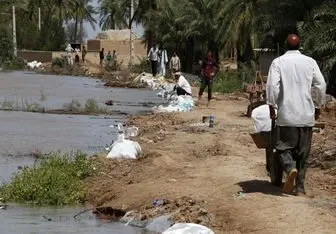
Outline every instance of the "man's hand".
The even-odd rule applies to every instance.
[[[318,120],[320,116],[321,113],[319,108],[315,108],[315,120]]]
[[[275,120],[277,118],[274,107],[270,105],[269,104],[270,118],[270,119]]]

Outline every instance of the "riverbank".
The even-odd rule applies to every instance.
[[[119,161],[105,159],[103,154],[97,158],[102,167],[99,175],[87,179],[88,201],[90,205],[116,208],[135,212],[137,219],[144,220],[166,214],[172,214],[174,220],[180,222],[194,222],[209,226],[218,233],[286,233],[293,232],[325,233],[336,228],[335,207],[336,180],[334,166],[322,170],[313,162],[321,159],[323,152],[335,146],[335,118],[324,116],[322,120],[328,123],[324,132],[314,134],[314,140],[311,161],[312,168],[308,169],[307,189],[316,196],[312,199],[283,195],[280,190],[271,186],[265,168],[265,151],[257,149],[249,135],[253,130],[252,121],[244,116],[248,103],[246,95],[217,95],[210,107],[201,104],[194,112],[134,116],[129,118],[129,123],[138,127],[141,133],[134,139],[139,142],[143,150],[142,156],[136,161]],[[216,119],[215,128],[201,125],[202,116],[214,114]],[[152,206],[153,199],[162,199],[162,205]]]

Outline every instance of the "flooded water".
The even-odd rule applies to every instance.
[[[38,113],[6,111],[0,111],[0,184],[9,182],[13,173],[18,171],[18,167],[33,165],[34,159],[25,155],[35,151],[46,152],[57,150],[64,152],[80,150],[91,154],[101,151],[116,138],[116,129],[108,127],[124,120],[125,116],[119,115],[98,116],[42,114]],[[20,102],[23,100],[31,103],[43,101],[47,109],[60,109],[66,103],[77,100],[84,104],[87,99],[93,98],[102,106],[106,100],[113,100],[114,104],[108,109],[125,112],[131,114],[146,111],[150,111],[150,107],[144,106],[143,103],[162,103],[161,99],[156,96],[156,92],[147,90],[106,88],[101,81],[93,79],[80,77],[67,77],[47,75],[29,74],[21,72],[0,73],[0,101]],[[101,223],[90,213],[81,216],[75,220],[73,216],[84,208],[40,208],[23,206],[11,203],[6,210],[0,210],[0,219],[1,233],[78,233],[84,234],[95,233],[121,233],[125,234],[140,233],[150,233],[144,230],[128,227],[121,223]]]

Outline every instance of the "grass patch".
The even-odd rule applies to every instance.
[[[24,203],[32,203],[38,205],[51,205],[58,206],[79,204],[85,202],[86,192],[83,180],[89,176],[94,174],[95,170],[92,161],[87,159],[87,155],[79,152],[73,155],[62,154],[59,152],[55,152],[41,158],[33,167],[26,167],[20,172],[14,175],[11,183],[3,186],[0,190],[0,197],[6,201]]]
[[[225,93],[231,93],[243,90],[244,84],[248,83],[252,78],[251,75],[252,73],[244,71],[239,71],[241,72],[235,71],[227,71],[223,72],[219,72],[216,76],[214,81],[213,90],[214,92]]]

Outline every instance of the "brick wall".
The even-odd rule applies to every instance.
[[[52,60],[52,52],[50,51],[18,51],[17,53],[18,57],[22,57],[23,58],[29,62],[36,61],[44,63],[53,61]]]

